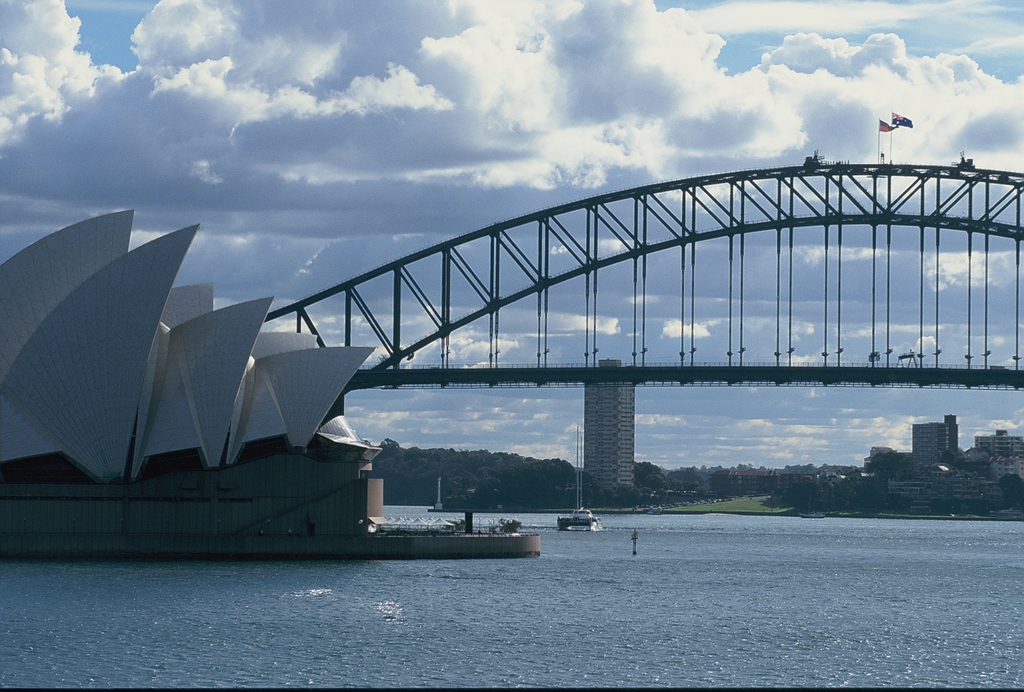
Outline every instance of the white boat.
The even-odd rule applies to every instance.
[[[600,518],[594,516],[592,511],[582,508],[573,511],[570,516],[559,516],[557,519],[558,530],[581,531],[591,531],[600,530],[602,526]]]
[[[580,460],[581,452],[581,443],[579,429],[577,425],[576,444],[576,509],[568,516],[558,516],[557,521],[557,530],[586,531],[592,531],[601,530],[602,526],[600,518],[594,516],[592,512],[582,507],[582,468]]]

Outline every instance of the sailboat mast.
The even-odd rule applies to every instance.
[[[576,431],[576,509],[582,509],[582,469],[580,457],[581,455],[581,444],[579,427],[577,424]]]

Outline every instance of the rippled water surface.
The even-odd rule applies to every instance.
[[[602,533],[558,533],[553,515],[521,515],[525,529],[543,533],[540,559],[469,561],[245,563],[0,562],[0,686],[249,686],[282,685],[379,686],[660,686],[1023,686],[1024,680],[1024,524],[719,516],[606,516]],[[631,555],[630,532],[639,529],[638,556]],[[389,513],[413,514],[412,509],[389,508]]]

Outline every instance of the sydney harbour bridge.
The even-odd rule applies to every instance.
[[[704,175],[598,195],[509,219],[419,250],[270,312],[267,321],[293,319],[295,329],[315,334],[320,344],[373,345],[378,349],[347,388],[410,387],[574,386],[602,382],[660,385],[814,385],[1020,388],[1020,272],[1024,173],[977,169],[970,159],[949,166],[828,162],[814,155],[800,165]],[[620,361],[618,367],[595,367],[605,358]]]

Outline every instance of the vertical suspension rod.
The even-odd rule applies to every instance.
[[[549,346],[548,342],[549,330],[549,308],[550,286],[546,285],[544,289],[544,300],[543,313],[544,317],[543,334],[543,363],[546,368],[547,365]],[[545,220],[545,225],[543,274],[545,281],[550,278],[551,237],[550,220]]]
[[[973,235],[971,231],[968,231],[967,239],[968,243],[968,271],[967,294],[967,353],[965,357],[969,369],[971,366],[971,361],[973,357],[972,352],[972,279],[973,257]]]
[[[873,368],[878,362],[878,354],[876,344],[876,295],[877,251],[877,224],[872,224],[871,229],[872,254],[871,275],[871,352],[868,358]],[[872,177],[872,197],[873,211],[876,215],[879,209],[878,198],[878,177],[876,172]]]
[[[1015,370],[1019,370],[1020,354],[1020,279],[1020,240],[1021,218],[1021,193],[1020,188],[1016,188],[1015,204],[1017,237],[1015,239],[1015,352],[1013,357]]]
[[[919,328],[918,353],[918,365],[923,366],[924,353],[923,328],[924,302],[925,248],[925,228],[922,224],[919,229]],[[920,188],[920,214],[923,219],[925,214],[926,194],[926,185],[923,179]]]
[[[642,284],[641,288],[642,292],[641,319],[641,363],[643,366],[646,362],[646,302],[647,280],[647,232],[648,228],[647,199],[645,196],[644,212],[642,222],[642,241],[641,245],[645,251],[641,258],[641,270],[642,274],[641,279]]]
[[[594,260],[593,281],[593,317],[592,322],[593,326],[591,346],[592,344],[592,365],[598,366],[597,352],[598,353],[597,341],[598,325],[598,276],[597,261],[599,258],[599,209],[595,207],[594,215],[593,234],[593,256]]]
[[[539,220],[537,226],[537,263],[538,275],[537,280],[540,281],[545,278],[544,265],[544,221]],[[542,290],[537,291],[537,367],[541,367],[542,349],[542,337],[541,333],[542,327]]]
[[[1019,369],[1020,353],[1020,330],[1019,326],[1020,322],[1020,240],[1018,237],[1015,241],[1015,338],[1014,367],[1015,371]]]
[[[636,358],[638,354],[637,346],[638,332],[638,308],[637,304],[638,294],[638,257],[634,255],[632,262],[633,268],[633,285],[632,318],[633,322],[632,337],[632,365],[636,365]],[[636,250],[639,224],[638,213],[638,200],[634,197],[633,222],[633,249]]]
[[[891,246],[892,228],[891,224],[887,224],[886,227],[886,365],[888,368],[891,364],[891,355],[892,351],[891,344]]]
[[[690,266],[691,270],[690,275],[691,287],[690,298],[691,302],[690,347],[690,363],[693,367],[696,349],[695,341],[695,266],[696,242],[696,209],[695,190],[691,190],[691,231]]]
[[[733,347],[733,295],[734,273],[734,236],[730,233],[728,241],[729,279],[728,300],[728,351],[727,349],[728,364],[732,365]]]
[[[940,227],[936,224],[935,231],[935,331],[934,336],[935,340],[934,363],[936,368],[939,367],[939,357],[941,353],[940,342],[940,299],[939,295],[940,289]],[[938,213],[941,203],[941,178],[936,176],[936,214]]]
[[[918,365],[923,365],[924,352],[923,351],[923,325],[924,303],[924,284],[925,262],[925,229],[923,225],[919,227],[919,335],[917,353]],[[922,194],[922,207],[923,205],[923,192]]]
[[[794,349],[793,344],[793,262],[794,236],[794,227],[793,223],[794,213],[794,203],[793,178],[791,177],[789,183],[788,196],[789,194],[789,216],[790,222],[789,227],[788,250],[788,330],[787,353],[787,365],[792,365],[792,361]]]
[[[836,345],[836,365],[841,367],[842,361],[842,291],[843,225],[842,221],[843,207],[843,180],[841,174],[837,186],[837,209],[840,220],[837,226],[837,291],[836,298],[837,302]]]
[[[686,242],[680,243],[680,331],[679,354],[681,366],[685,364],[685,316],[686,294],[685,290],[686,276]]]
[[[740,274],[739,297],[739,362],[742,367],[745,352],[744,337],[744,281],[745,239],[745,234],[740,234],[740,259],[739,270]]]
[[[592,263],[591,254],[591,226],[592,210],[587,207],[586,216],[586,228],[585,235],[586,253],[585,260],[588,266],[585,275],[585,347],[584,351],[585,365],[589,365],[590,349],[590,294],[591,290],[590,285],[591,279],[590,272]]]
[[[891,223],[887,222],[886,227],[886,365],[888,368],[891,364],[891,297],[891,234],[892,228]],[[892,196],[892,176],[891,172],[886,175],[886,217],[891,216]]]
[[[983,357],[984,367],[988,369],[988,360],[990,353],[988,346],[988,339],[989,295],[989,251],[990,235],[986,233],[984,245],[984,310],[983,319],[984,323],[983,330]]]
[[[935,331],[934,335],[935,341],[934,361],[935,367],[939,367],[939,355],[941,354],[940,341],[940,235],[940,228],[936,225],[935,232]]]
[[[745,233],[741,233],[740,238],[740,282],[739,313],[739,362],[742,367],[743,364],[745,348],[744,337],[744,312],[745,290]],[[745,181],[741,181],[740,186],[740,225],[745,224]]]
[[[842,345],[842,273],[843,226],[841,222],[837,228],[837,314],[836,365],[840,367],[843,350]],[[840,206],[841,208],[842,197],[840,194]]]
[[[824,227],[824,269],[823,290],[824,294],[823,305],[823,349],[822,353],[823,361],[823,365],[827,365],[828,351],[828,302],[829,298],[828,285],[829,252],[830,238],[829,227],[826,223]]]
[[[401,266],[393,272],[393,355],[396,356],[400,353],[401,347]],[[394,369],[399,369],[401,362],[397,357],[393,364]]]
[[[345,338],[344,345],[348,347],[352,346],[352,299],[351,290],[345,290]]]
[[[776,262],[776,317],[775,354],[776,365],[779,366],[781,353],[780,346],[781,318],[781,246],[782,234],[781,224],[777,228],[777,238],[776,249],[777,253]],[[776,179],[776,206],[777,222],[781,222],[782,214],[781,198],[782,194],[781,190],[782,188],[781,179]]]

